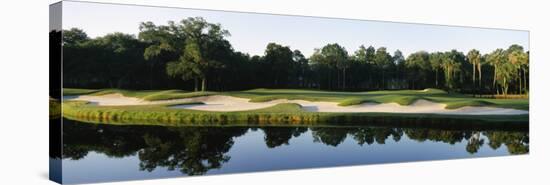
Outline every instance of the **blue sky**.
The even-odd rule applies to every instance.
[[[435,51],[444,51],[455,49],[466,52],[474,47],[483,53],[487,53],[497,48],[506,48],[512,44],[520,44],[528,51],[529,33],[525,31],[430,25],[339,19],[245,13],[185,9],[119,5],[79,2],[69,2],[65,1],[63,9],[63,29],[75,27],[81,28],[91,37],[101,36],[113,32],[121,32],[137,35],[139,31],[138,27],[140,22],[151,21],[158,25],[165,24],[170,20],[177,21],[189,17],[204,17],[207,21],[220,24],[232,34],[228,38],[235,50],[255,55],[263,55],[265,48],[269,42],[274,42],[291,47],[291,49],[299,49],[306,56],[310,56],[315,48],[319,48],[329,43],[337,43],[345,47],[351,55],[361,45],[378,47],[385,46],[391,54],[397,49],[401,50],[406,56],[413,52],[421,50],[430,52]]]

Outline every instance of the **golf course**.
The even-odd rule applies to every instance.
[[[319,48],[304,48],[307,53],[273,42],[266,43],[263,55],[237,51],[227,39],[232,35],[221,24],[208,22],[202,17],[188,17],[177,23],[168,21],[168,25],[158,25],[151,22],[140,22],[138,36],[117,32],[91,38],[80,28],[63,29],[63,81],[61,112],[64,118],[103,124],[177,126],[187,125],[238,125],[245,124],[290,125],[394,124],[422,126],[444,124],[456,124],[454,120],[459,120],[460,125],[485,125],[489,122],[510,123],[527,126],[529,113],[528,59],[529,53],[521,45],[511,44],[506,50],[500,48],[483,52],[474,48],[466,53],[457,50],[428,52],[423,50],[413,51],[405,54],[398,49],[391,55],[386,47],[360,46],[353,53],[338,43],[329,43]]]
[[[220,92],[190,92],[178,90],[147,90],[139,91],[112,89],[95,90],[91,89],[69,89],[64,89],[63,115],[68,118],[99,122],[123,124],[180,125],[199,124],[220,124],[224,125],[239,124],[282,124],[359,123],[370,120],[376,117],[426,118],[435,119],[456,118],[493,121],[528,121],[528,99],[504,99],[474,98],[470,96],[454,93],[450,94],[442,90],[434,89],[355,92],[334,92],[314,90],[272,89],[257,89],[242,91]]]
[[[209,10],[69,2],[64,2],[62,28],[50,29],[50,166],[62,165],[63,170],[59,170],[65,184],[265,171],[467,158],[529,154],[531,108],[529,31],[339,19]]]

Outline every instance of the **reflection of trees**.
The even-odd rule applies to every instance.
[[[261,128],[265,134],[264,139],[266,143],[266,144],[269,148],[273,148],[284,144],[288,145],[289,140],[293,137],[298,137],[302,133],[306,132],[308,129],[305,127],[264,127],[266,128]]]
[[[76,160],[82,158],[87,155],[88,151],[93,151],[104,154],[111,157],[119,157],[132,156],[143,145],[143,141],[141,139],[141,135],[142,129],[128,129],[125,127],[107,126],[87,124],[76,124],[68,120],[64,120],[63,131],[63,158],[68,158]]]
[[[466,151],[470,153],[471,154],[477,153],[477,152],[481,147],[484,143],[484,139],[481,138],[481,133],[479,132],[475,132],[472,134],[470,134],[465,137],[469,139],[468,140],[466,147]],[[470,133],[472,132],[467,132]]]
[[[222,163],[227,162],[231,157],[226,155],[234,143],[233,138],[243,134],[248,130],[245,128],[237,128],[189,127],[184,129],[171,129],[170,132],[160,135],[152,135],[148,134],[143,137],[145,141],[145,148],[139,151],[140,169],[150,171],[154,170],[158,166],[168,167],[169,170],[179,169],[183,173],[190,175],[198,175],[203,174],[212,169],[220,168]]]
[[[332,146],[336,146],[343,142],[346,138],[348,133],[354,129],[348,128],[328,127],[313,127],[312,129],[311,127],[313,138],[314,138],[314,142],[319,142]]]
[[[411,139],[419,141],[424,141],[428,140],[438,142],[442,142],[447,143],[452,145],[465,139],[465,136],[468,131],[445,130],[432,129],[405,129],[405,134]]]
[[[489,141],[489,146],[494,149],[498,149],[502,145],[504,144],[507,148],[510,154],[521,154],[528,153],[529,151],[529,138],[528,134],[519,132],[509,133],[493,131],[488,131],[483,133],[486,135]]]
[[[137,153],[140,160],[140,170],[152,171],[157,167],[166,167],[170,170],[178,170],[185,174],[192,175],[203,174],[211,169],[220,168],[222,163],[227,162],[231,157],[226,155],[234,143],[233,138],[243,135],[247,130],[247,128],[241,127],[187,127],[177,128],[132,126],[134,127],[99,125],[72,123],[66,119],[68,123],[64,124],[64,142],[63,158],[67,158],[76,160],[82,158],[87,155],[89,151],[93,151],[104,154],[110,157],[121,157],[134,155]]]
[[[399,128],[377,127],[336,128],[315,128],[311,128],[313,137],[315,142],[320,142],[332,146],[337,146],[345,140],[348,134],[361,146],[366,143],[369,145],[375,142],[379,144],[385,144],[386,140],[391,137],[394,141],[398,142],[404,134],[410,139],[422,142],[426,141],[447,143],[453,145],[464,141],[466,144],[465,150],[472,154],[476,153],[485,143],[485,139],[481,136],[486,136],[489,141],[489,145],[494,149],[499,148],[502,144],[506,145],[510,154],[521,154],[528,153],[529,145],[529,140],[528,133],[524,132],[500,131],[483,132],[477,131],[451,130],[412,128]]]
[[[64,141],[63,152],[63,158],[76,160],[84,158],[90,151],[102,153],[110,157],[121,157],[137,155],[140,161],[139,166],[141,170],[152,171],[158,167],[165,167],[171,170],[178,170],[185,174],[191,175],[204,174],[209,170],[219,168],[231,158],[226,154],[234,144],[234,138],[241,136],[250,130],[246,127],[183,127],[177,128],[145,126],[119,126],[76,123],[64,119],[63,132]],[[474,131],[408,128],[372,127],[311,127],[309,129],[315,142],[319,142],[329,146],[339,146],[349,135],[358,145],[384,144],[390,138],[397,143],[405,136],[412,140],[423,141],[441,142],[451,144],[466,142],[465,150],[474,155],[485,143],[493,149],[497,149],[504,145],[510,154],[523,154],[529,152],[529,137],[527,132],[497,131]],[[264,127],[250,129],[254,131],[263,131],[265,144],[270,148],[287,145],[293,137],[298,137],[309,130],[305,127]]]
[[[394,141],[398,142],[401,138],[403,134],[401,128],[378,127],[360,127],[353,129],[350,133],[350,135],[352,135],[354,140],[357,141],[358,144],[362,146],[366,143],[369,145],[373,144],[375,140],[378,144],[385,144],[386,140],[391,136]]]

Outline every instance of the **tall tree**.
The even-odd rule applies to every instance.
[[[435,86],[436,88],[439,87],[439,72],[440,70],[443,66],[444,53],[440,52],[435,52],[430,54],[429,58],[431,69],[432,70],[435,72]]]
[[[357,49],[354,53],[354,57],[353,55],[354,60],[356,60],[361,63],[366,63],[368,62],[367,51],[366,47],[363,45],[361,45],[358,50]]]
[[[186,35],[182,32],[175,32],[176,26],[174,22],[170,21],[168,26],[164,25],[160,25],[158,26],[151,22],[142,22],[139,27],[140,32],[138,36],[140,40],[148,45],[143,54],[144,59],[149,62],[149,88],[153,88],[154,80],[153,82],[154,74],[154,67],[163,61],[171,61],[176,60],[181,53],[184,49],[184,45],[180,44],[185,42]],[[176,72],[175,68],[170,70],[169,75],[172,76],[173,72]],[[188,74],[182,79],[188,79],[190,74]],[[197,85],[195,85],[195,92],[197,89]]]
[[[398,88],[402,88],[403,86],[403,82],[402,84],[403,78],[404,68],[405,60],[406,62],[405,58],[400,50],[396,50],[393,55],[392,58],[392,63],[393,63],[395,67],[395,71],[392,72],[395,74],[392,78],[397,82],[397,86]]]
[[[409,55],[406,60],[405,65],[408,71],[407,78],[409,80],[410,88],[416,89],[417,88],[424,88],[427,84],[426,80],[428,76],[427,74],[431,67],[429,59],[429,54],[425,51],[418,51],[420,52],[416,52]]]
[[[455,50],[451,50],[453,51],[447,52],[445,53],[445,57],[443,60],[443,68],[445,72],[445,84],[448,90],[451,91],[457,88],[457,83],[455,78],[457,74],[461,72],[462,64],[462,63],[464,59],[463,55],[459,52]]]
[[[293,53],[293,60],[298,67],[298,72],[297,77],[298,83],[300,87],[304,87],[306,83],[306,77],[307,73],[309,70],[309,65],[308,61],[302,53],[298,50],[294,50]]]
[[[528,50],[526,53],[526,60],[525,62],[523,70],[522,68],[523,74],[523,78],[524,82],[523,83],[525,92],[527,95],[529,90],[527,85],[528,85],[527,79],[528,77],[528,73],[527,73],[529,70],[529,64],[530,56],[529,58],[530,53]]]
[[[392,61],[392,59],[391,55],[387,52],[385,47],[381,47],[376,50],[375,58],[374,56],[374,61],[378,68],[381,69],[382,73],[382,83],[380,87],[382,89],[386,89],[385,85],[386,78],[385,80],[386,74],[385,75],[386,71],[390,66]]]
[[[69,47],[72,46],[79,44],[81,44],[91,39],[87,36],[87,35],[82,29],[76,28],[72,28],[68,30],[63,30],[63,35],[62,33],[63,39],[61,40],[63,40],[62,44]]]
[[[497,95],[501,93],[505,96],[508,94],[509,85],[511,80],[515,78],[517,68],[508,60],[507,52],[502,49],[498,49],[491,53],[488,57],[488,62],[493,66],[494,70],[494,77],[493,86],[499,85],[500,89],[500,93],[497,88]]]
[[[340,69],[344,71],[344,78],[343,78],[345,81],[345,70],[348,66],[348,54],[346,50],[341,46],[335,43],[336,44],[328,44],[324,46],[324,47],[320,49],[320,52],[314,53],[314,54],[313,58],[320,61],[322,63],[327,66],[328,66],[329,75],[329,88],[330,90],[332,86],[331,77],[331,73],[332,69],[336,69],[339,72]],[[340,88],[339,87],[337,84],[337,88]],[[339,81],[336,83],[339,84]]]
[[[522,83],[523,79],[521,78],[524,66],[528,65],[528,58],[527,54],[523,52],[523,47],[522,47],[518,45],[513,45],[508,48],[507,53],[507,58],[510,63],[514,66],[515,66],[517,75],[515,75],[517,79],[516,79],[519,83],[518,87],[518,91],[520,94],[523,93],[523,85]]]
[[[269,43],[266,48],[264,55],[264,60],[268,66],[268,70],[273,75],[269,76],[273,79],[273,87],[280,87],[281,84],[286,84],[289,78],[290,72],[293,67],[294,60],[293,59],[293,52],[288,46],[284,46],[274,43]]]
[[[472,66],[472,82],[475,87],[476,75],[476,67],[480,66],[481,62],[481,55],[478,50],[473,49],[469,51],[467,55],[468,61]],[[479,78],[481,78],[481,71],[479,71]]]
[[[224,38],[230,35],[228,31],[221,28],[221,25],[209,23],[203,18],[199,17],[195,18],[192,17],[182,20],[178,23],[169,22],[169,26],[170,40],[185,38],[183,50],[180,50],[179,57],[174,61],[167,63],[167,74],[173,77],[180,76],[183,80],[188,80],[192,78],[195,80],[195,87],[197,87],[198,79],[201,79],[201,91],[206,91],[207,87],[207,80],[212,72],[216,69],[223,67],[222,58],[218,57],[219,53],[223,53],[231,50],[229,42]]]

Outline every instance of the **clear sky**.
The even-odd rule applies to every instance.
[[[481,53],[487,53],[497,48],[506,48],[512,44],[518,44],[528,50],[529,33],[524,31],[445,26],[354,20],[276,15],[199,10],[120,5],[65,1],[63,6],[63,29],[77,27],[82,29],[91,37],[103,36],[108,33],[121,32],[137,35],[139,31],[138,27],[140,22],[151,21],[158,25],[165,24],[171,20],[176,22],[187,17],[203,17],[209,22],[221,24],[223,28],[229,30],[231,36],[227,38],[231,43],[235,50],[255,55],[263,55],[267,43],[274,42],[300,50],[308,58],[316,48],[320,48],[329,43],[337,43],[344,46],[351,55],[361,45],[378,47],[385,46],[391,54],[397,49],[401,50],[405,56],[413,52],[421,50],[430,52],[435,51],[447,51],[453,49],[466,52],[473,48],[479,49]]]

